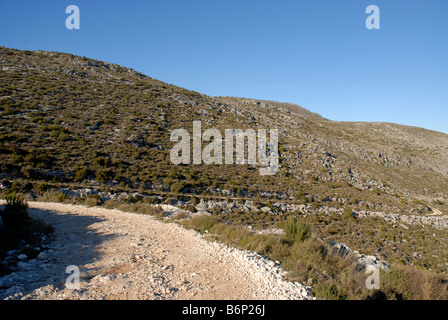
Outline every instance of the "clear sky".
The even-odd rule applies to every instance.
[[[163,81],[213,96],[234,96],[296,103],[331,120],[392,122],[427,128],[448,133],[448,0],[297,0],[293,1],[273,0],[151,0],[143,1],[87,0],[83,1],[71,0],[10,1],[0,0],[0,45],[17,49],[62,51],[127,66]],[[80,30],[68,30],[65,25],[67,5],[76,4],[80,10]],[[380,8],[380,30],[368,30],[365,25],[367,6],[374,4]]]

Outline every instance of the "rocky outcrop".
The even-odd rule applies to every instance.
[[[412,225],[416,224],[421,225],[428,225],[434,227],[438,229],[448,229],[448,215],[437,216],[405,215],[389,213],[379,212],[375,212],[363,210],[355,213],[359,218],[368,217],[379,217],[385,220],[398,224],[406,223]]]

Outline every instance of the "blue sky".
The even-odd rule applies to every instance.
[[[427,128],[448,133],[448,0],[335,0],[281,1],[253,0],[125,1],[78,1],[74,0],[2,1],[0,3],[0,45],[17,49],[61,51],[124,65],[166,82],[213,96],[234,96],[296,103],[331,120],[358,121],[386,121]],[[72,4],[78,5],[81,15],[81,30],[67,30],[65,8]],[[365,26],[367,6],[374,4],[380,8],[380,30],[368,30]]]

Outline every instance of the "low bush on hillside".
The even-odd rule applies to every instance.
[[[161,219],[165,217],[165,214],[163,210],[160,206],[156,206],[149,203],[140,201],[138,202],[130,202],[126,203],[115,200],[110,200],[104,203],[104,207],[108,209],[117,209],[122,211],[134,213],[145,214],[153,216],[158,219]]]
[[[15,195],[8,195],[3,210],[0,210],[0,215],[4,224],[4,228],[0,228],[0,261],[5,257],[7,252],[11,250],[20,250],[20,253],[27,254],[28,257],[35,258],[36,254],[33,248],[40,246],[43,234],[47,235],[53,232],[52,226],[37,220],[31,219],[28,214],[28,205],[23,197]],[[0,277],[10,273],[11,271],[7,264],[0,262]],[[30,245],[27,247],[23,247],[23,243]]]
[[[215,216],[203,215],[197,215],[192,218],[192,219],[188,221],[188,227],[202,233],[206,231],[209,232],[212,230],[213,226],[220,222],[219,221]]]
[[[395,265],[388,271],[383,271],[380,276],[381,281],[380,285],[381,289],[389,299],[402,300],[444,300],[448,299],[448,280],[442,276],[430,271],[416,268],[411,266]]]
[[[0,214],[3,222],[6,228],[11,229],[16,229],[20,227],[24,226],[30,223],[30,219],[28,215],[28,206],[25,200],[21,197],[14,195],[6,197],[6,204],[3,210]]]
[[[91,207],[98,206],[102,204],[102,201],[100,196],[96,194],[90,194],[92,195],[87,195],[87,196],[84,201],[84,204],[89,207]]]
[[[285,240],[291,243],[300,242],[302,242],[306,240],[311,237],[312,230],[310,225],[303,222],[303,221],[296,219],[288,219],[288,220],[284,222],[284,224],[283,228],[285,232]]]

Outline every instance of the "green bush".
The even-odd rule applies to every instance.
[[[443,276],[434,272],[409,266],[394,265],[389,270],[381,273],[381,291],[386,295],[389,300],[446,300],[448,297],[448,289],[446,276]]]
[[[193,217],[190,221],[190,225],[193,229],[202,233],[206,231],[210,231],[219,221],[216,217],[212,216],[204,215],[198,215]]]
[[[408,274],[403,270],[396,269],[392,269],[388,272],[383,273],[381,277],[383,290],[389,297],[389,299],[395,300],[412,299],[411,283],[411,279]]]
[[[81,182],[86,179],[87,179],[88,173],[88,172],[87,168],[83,167],[82,168],[78,168],[75,170],[74,177],[74,181],[77,182]]]
[[[63,192],[59,192],[56,197],[56,201],[58,202],[62,202],[61,203],[68,199],[70,199],[70,197],[64,193]]]
[[[36,185],[35,184],[34,188],[37,193],[42,194],[51,188],[51,187],[48,183],[44,182],[41,183]]]
[[[354,216],[352,211],[349,207],[345,207],[343,213],[343,217],[344,217],[349,220],[354,220],[352,221],[356,220],[355,216]]]
[[[197,212],[197,208],[196,210],[195,206],[191,205],[187,205],[185,206],[181,206],[182,209],[189,211],[193,213],[196,213]]]
[[[104,205],[105,208],[108,209],[116,209],[120,204],[120,202],[116,200],[111,199],[107,201],[106,201]]]
[[[158,206],[145,206],[145,210],[142,213],[151,215],[159,219],[161,219],[165,217],[165,214],[162,208]]]
[[[192,197],[190,202],[191,204],[191,205],[195,206],[199,204],[200,202],[200,200],[196,197]]]
[[[85,199],[84,204],[89,207],[93,207],[98,206],[102,204],[102,201],[100,196],[96,194],[90,194],[92,195],[87,195],[87,197]]]
[[[292,243],[297,242],[302,242],[311,237],[312,231],[312,230],[311,226],[299,220],[293,219],[288,219],[288,220],[284,222],[285,240]]]
[[[60,202],[58,197],[59,197],[60,192],[59,192],[54,189],[49,189],[51,190],[46,191],[43,193],[41,199],[40,197],[40,201],[49,202]]]
[[[329,300],[341,300],[341,294],[338,288],[335,284],[317,283],[318,284],[314,285],[312,291],[314,295],[320,299]]]
[[[171,183],[170,190],[171,192],[176,193],[180,193],[183,189],[185,185],[183,182],[176,182],[172,184]]]
[[[28,215],[28,205],[24,199],[15,195],[6,197],[7,202],[4,209],[1,213],[2,220],[5,226],[10,229],[16,229],[20,227],[24,226],[30,223],[30,219]]]
[[[97,182],[104,183],[108,182],[108,181],[113,179],[113,173],[109,170],[101,169],[96,172],[95,179]]]

